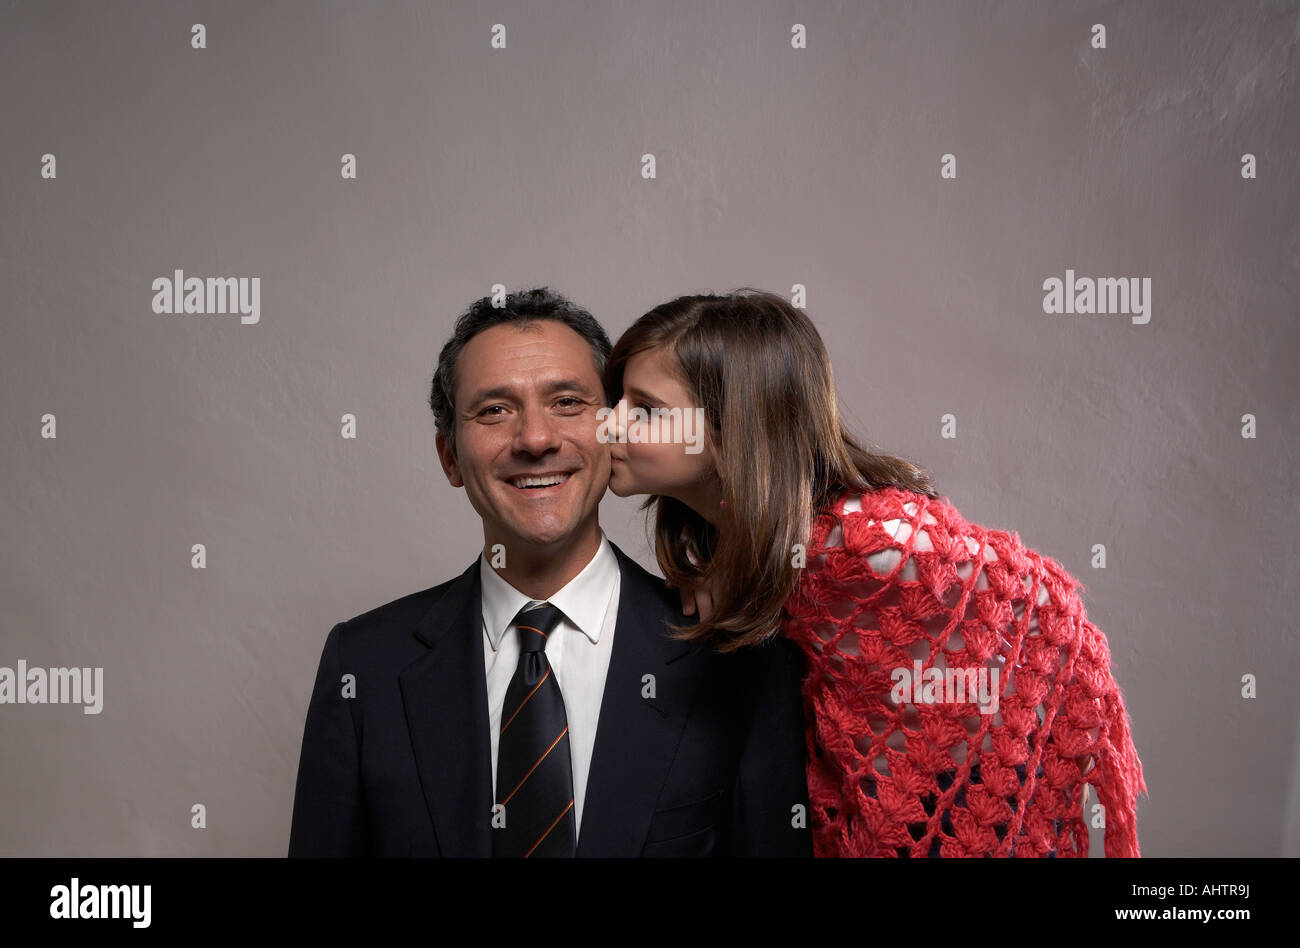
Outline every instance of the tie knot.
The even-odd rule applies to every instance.
[[[547,639],[564,614],[556,607],[548,603],[530,603],[517,614],[513,624],[519,631],[520,648],[522,652],[541,652],[545,650]]]

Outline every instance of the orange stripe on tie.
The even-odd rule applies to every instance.
[[[560,815],[533,845],[524,856],[523,858],[528,858],[531,854],[541,843],[551,831],[567,813],[574,804],[572,799]]]
[[[501,801],[502,805],[506,805],[528,778],[545,759],[551,751],[567,733],[568,727],[566,726],[559,736],[553,742],[534,765],[530,769],[506,798]]]
[[[545,640],[548,638],[547,634],[536,628],[523,625],[518,625],[517,628],[524,629],[535,632],[542,636]]]
[[[547,670],[543,677],[522,701],[517,709],[501,727],[498,735],[503,734],[509,725],[523,708],[526,703],[548,678],[552,669],[548,666]]]

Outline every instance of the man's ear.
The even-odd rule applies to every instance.
[[[459,488],[465,485],[462,477],[454,454],[450,448],[445,437],[440,433],[435,436],[436,449],[444,472],[451,486]]]

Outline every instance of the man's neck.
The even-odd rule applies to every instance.
[[[589,564],[597,552],[602,541],[602,536],[598,523],[593,521],[590,528],[583,530],[578,537],[566,538],[563,546],[545,547],[524,547],[520,544],[506,544],[505,563],[496,570],[497,574],[515,589],[535,600],[547,600],[566,585]],[[493,566],[492,540],[485,543],[484,555],[489,566]]]

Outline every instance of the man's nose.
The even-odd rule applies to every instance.
[[[544,408],[525,408],[520,413],[514,441],[516,450],[535,455],[540,455],[560,446],[560,440],[554,420]]]

